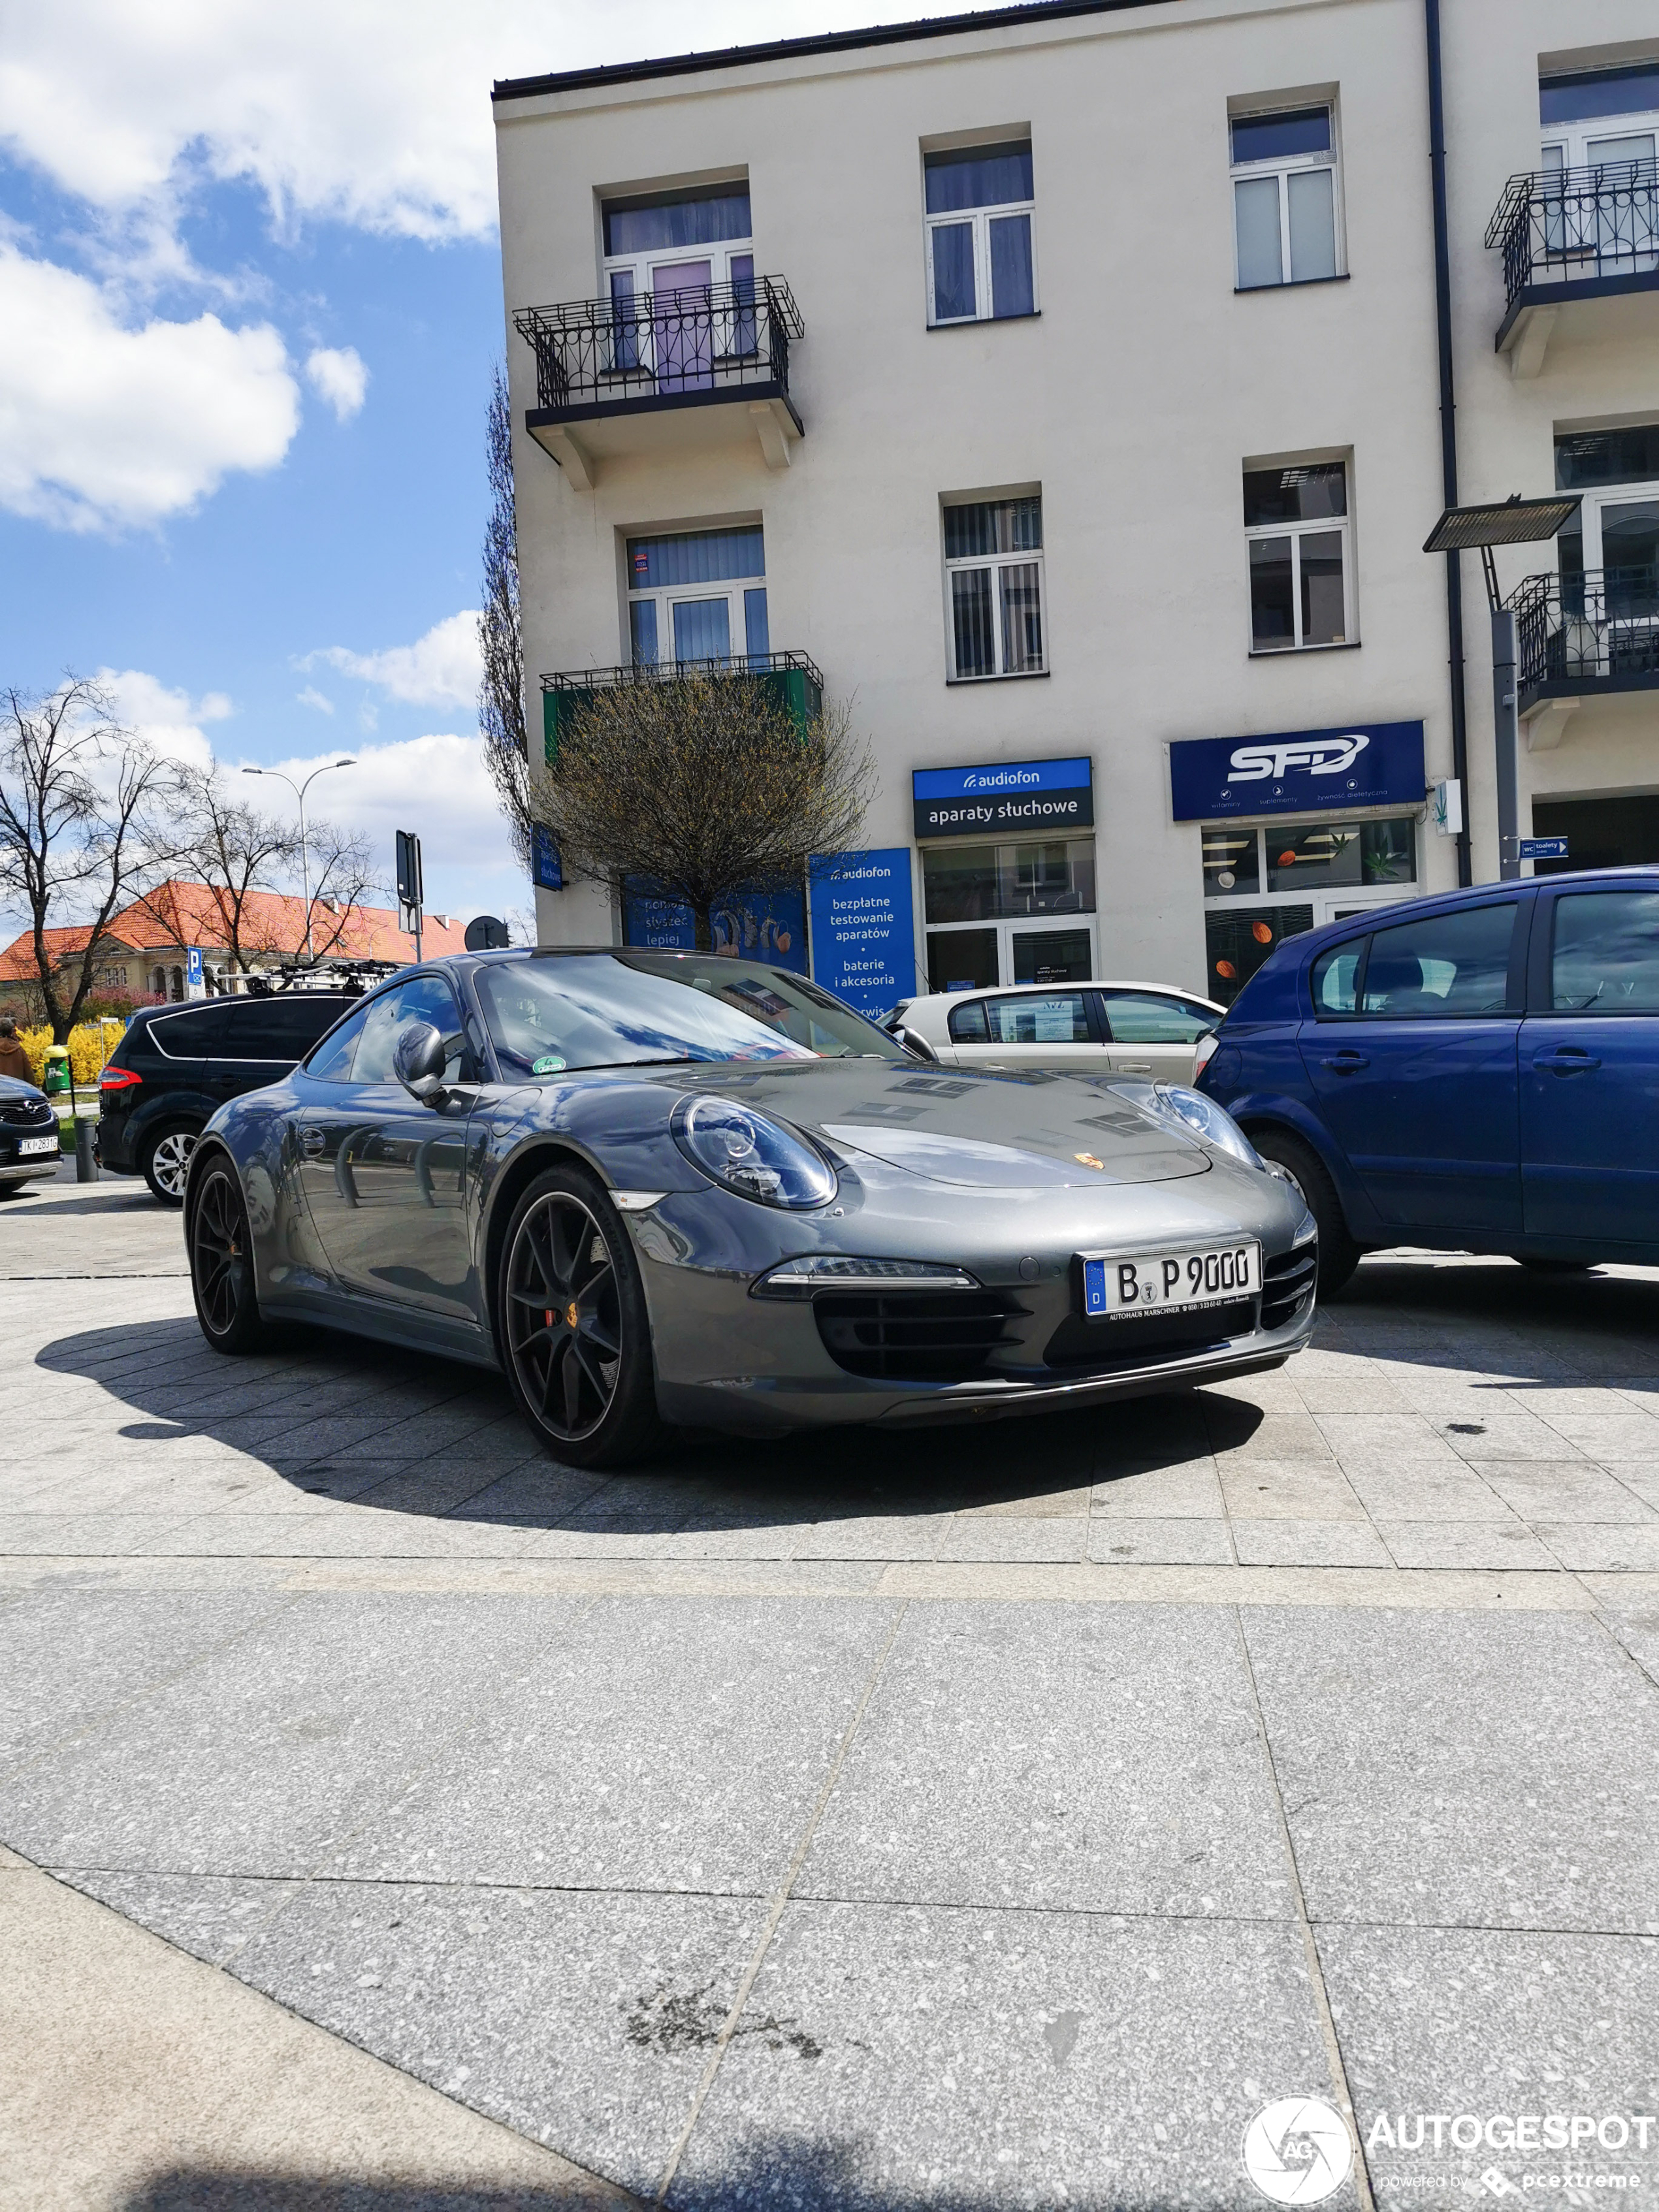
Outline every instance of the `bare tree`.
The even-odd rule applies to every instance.
[[[41,697],[9,689],[0,696],[0,902],[21,908],[28,915],[43,1011],[58,1042],[65,1042],[106,958],[111,919],[160,878],[179,852],[177,770],[114,720],[112,701],[94,682],[71,677],[55,693]],[[47,932],[79,924],[87,932],[83,946],[53,955]]]
[[[535,814],[532,804],[526,714],[510,402],[504,367],[495,364],[487,416],[486,456],[491,504],[483,550],[483,598],[477,628],[483,668],[478,700],[479,721],[488,768],[520,864],[530,873]]]
[[[350,944],[355,911],[362,906],[371,892],[386,893],[376,872],[371,842],[366,833],[324,821],[308,823],[307,834],[311,872],[311,902],[306,919],[313,957],[319,959],[337,951],[349,952],[356,949]],[[306,931],[302,929],[297,951],[303,949]]]
[[[867,748],[854,733],[847,709],[831,705],[803,727],[762,678],[715,674],[662,679],[648,677],[593,692],[563,724],[547,786],[550,821],[567,869],[618,885],[634,878],[692,911],[697,949],[710,947],[710,908],[726,897],[755,886],[800,882],[810,855],[834,855],[854,843],[867,806],[874,772]]]
[[[292,951],[270,908],[255,894],[276,890],[300,866],[297,832],[283,820],[229,794],[216,763],[206,769],[181,770],[182,861],[207,896],[209,930],[213,944],[226,949],[242,973],[251,972],[258,956]],[[172,884],[165,884],[144,898],[143,904],[169,942],[185,951],[203,940],[204,915],[198,900],[186,911]]]

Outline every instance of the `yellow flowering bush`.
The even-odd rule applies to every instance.
[[[99,1075],[124,1032],[124,1024],[117,1018],[77,1024],[71,1031],[69,1041],[71,1072],[77,1085],[95,1086]],[[53,1041],[50,1026],[43,1024],[18,1030],[17,1036],[28,1060],[32,1079],[38,1086],[43,1081],[46,1051]]]

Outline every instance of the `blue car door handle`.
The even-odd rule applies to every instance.
[[[1601,1064],[1600,1059],[1590,1055],[1579,1048],[1559,1046],[1535,1055],[1533,1061],[1534,1069],[1565,1076],[1598,1069]]]
[[[1322,1059],[1321,1065],[1340,1074],[1357,1072],[1369,1066],[1369,1060],[1367,1056],[1351,1049],[1344,1049],[1332,1056]]]

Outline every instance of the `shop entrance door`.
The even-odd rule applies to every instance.
[[[1094,918],[1068,916],[1063,922],[1005,921],[969,927],[931,930],[928,936],[929,990],[939,993],[1019,984],[1080,983],[1095,979],[1096,933]]]

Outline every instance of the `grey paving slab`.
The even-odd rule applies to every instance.
[[[934,1556],[942,1560],[1080,1561],[1087,1556],[1088,1516],[972,1517],[958,1515],[943,1518],[938,1533]]]
[[[1363,2136],[1375,2139],[1367,2163],[1378,2212],[1493,2198],[1482,2177],[1494,2169],[1517,2199],[1589,2205],[1615,2196],[1605,2181],[1579,2188],[1563,2183],[1570,2174],[1618,2176],[1638,2199],[1659,2185],[1659,2125],[1650,2126],[1645,2153],[1626,2115],[1652,2112],[1659,2014],[1659,1945],[1629,1936],[1449,1929],[1420,1929],[1321,1926],[1317,1947]],[[1619,2116],[1604,2141],[1572,2152],[1455,2148],[1443,2124],[1437,2151],[1433,2127],[1398,2126],[1400,2115],[1516,2115]]]
[[[1097,1516],[1090,1524],[1088,1556],[1094,1562],[1108,1565],[1128,1561],[1182,1565],[1230,1565],[1235,1556],[1226,1521],[1190,1517],[1137,1517],[1127,1515]]]
[[[1459,1456],[1427,1413],[1320,1413],[1316,1424],[1334,1454],[1345,1467],[1363,1464],[1397,1467],[1407,1463],[1455,1463]]]
[[[1540,1539],[1564,1568],[1583,1572],[1659,1572],[1659,1521],[1640,1525],[1625,1523],[1540,1522],[1537,1530]]]
[[[501,1522],[475,1524],[453,1519],[395,1514],[283,1511],[273,1514],[251,1510],[237,1513],[218,1512],[183,1522],[148,1547],[152,1553],[198,1558],[512,1558],[529,1551],[543,1534],[538,1527]]]
[[[936,1556],[943,1524],[942,1516],[898,1515],[819,1522],[799,1529],[793,1546],[794,1556],[800,1559],[929,1560]]]
[[[277,1618],[290,1601],[267,1592],[175,1593],[120,1592],[79,1588],[21,1592],[0,1613],[0,1758],[25,1759],[67,1741],[117,1708],[129,1706],[257,1624]]]
[[[1223,1411],[1212,1404],[1206,1416],[1211,1442],[1224,1474],[1236,1454],[1254,1460],[1331,1466],[1334,1452],[1318,1422],[1310,1414],[1283,1413],[1259,1414],[1254,1407],[1233,1407]]]
[[[1616,1582],[1598,1586],[1598,1610],[1605,1626],[1632,1658],[1659,1686],[1659,1589],[1650,1584],[1638,1589],[1620,1589]]]
[[[86,1558],[161,1555],[173,1548],[178,1534],[191,1524],[189,1516],[162,1515],[58,1514],[43,1512],[0,1516],[0,1555]]]
[[[48,1872],[134,1921],[191,1955],[215,1966],[228,1966],[250,1939],[299,1894],[304,1884],[297,1881],[52,1867]]]
[[[1289,1928],[1115,1920],[1091,1917],[801,1903],[787,1909],[668,2197],[678,2212],[771,2207],[842,2212],[914,2206],[1202,2207],[1233,2212],[1261,2203],[1240,2159],[1243,2130],[1259,2106],[1285,2087],[1329,2091],[1316,2016],[1296,1932]],[[1344,2209],[1357,2203],[1351,2183],[1325,2202]]]
[[[1659,1932],[1659,1736],[1652,1692],[1592,1620],[1555,1613],[1504,1614],[1261,1607],[1241,1614],[1310,1912],[1317,1919]]]
[[[1235,1520],[1232,1539],[1241,1565],[1388,1566],[1392,1560],[1376,1529],[1367,1522],[1352,1520]]]
[[[1659,1467],[1659,1419],[1650,1414],[1609,1409],[1592,1414],[1569,1413],[1542,1415],[1548,1427],[1589,1460],[1605,1463],[1632,1462],[1650,1468]]]
[[[1213,1459],[1207,1455],[1201,1459],[1176,1466],[1129,1473],[1096,1482],[1091,1492],[1093,1512],[1101,1516],[1150,1518],[1222,1517],[1225,1510]]]
[[[982,1518],[1063,1517],[1089,1515],[1093,1492],[1086,1486],[1025,1497],[959,1508],[961,1517]]]
[[[1352,1490],[1372,1518],[1425,1522],[1490,1522],[1519,1527],[1518,1517],[1475,1469],[1449,1462],[1408,1462],[1395,1467],[1371,1466],[1346,1469]]]
[[[474,1712],[506,1696],[542,1648],[574,1624],[583,1600],[442,1597],[406,1594],[302,1595],[94,1731],[0,1784],[0,1833],[37,1863],[119,1869],[296,1876],[309,1871],[443,1749]]]
[[[895,1619],[890,1604],[736,1599],[600,1600],[529,1668],[520,1686],[434,1758],[396,1806],[382,1810],[340,1854],[337,1872],[350,1876],[766,1893],[781,1880]]]
[[[1378,1517],[1376,1528],[1395,1564],[1402,1569],[1451,1570],[1547,1570],[1561,1564],[1534,1533],[1511,1518],[1500,1521],[1451,1520],[1398,1521]]]
[[[1528,1414],[1482,1413],[1468,1419],[1444,1415],[1437,1418],[1436,1426],[1457,1455],[1471,1462],[1540,1461],[1558,1462],[1575,1459],[1578,1453],[1558,1427]]]
[[[538,1455],[513,1470],[491,1476],[465,1498],[464,1517],[483,1519],[500,1515],[513,1518],[531,1517],[544,1513],[551,1519],[560,1519],[605,1487],[605,1479],[599,1475],[559,1468]],[[425,1478],[409,1477],[414,1482]]]
[[[1480,1472],[1494,1492],[1523,1518],[1533,1524],[1574,1520],[1603,1523],[1624,1522],[1659,1524],[1659,1515],[1616,1475],[1582,1462],[1510,1462],[1483,1463]]]
[[[1364,1510],[1340,1467],[1314,1462],[1259,1461],[1240,1455],[1220,1462],[1220,1483],[1228,1513],[1235,1521],[1275,1519],[1365,1521]]]
[[[824,1898],[1275,1917],[1290,1911],[1290,1893],[1267,1772],[1233,1620],[1225,1610],[1032,1605],[935,1604],[910,1609],[812,1844],[795,1893]]]

